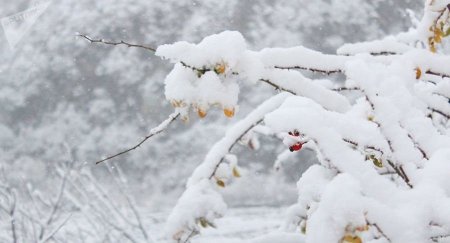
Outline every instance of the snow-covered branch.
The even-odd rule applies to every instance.
[[[196,169],[188,181],[187,185],[187,189],[179,200],[168,220],[167,231],[173,238],[179,242],[187,242],[194,235],[200,232],[200,226],[205,227],[213,224],[214,219],[224,214],[226,206],[217,190],[225,186],[232,181],[233,177],[239,177],[236,156],[229,154],[231,150],[238,141],[255,126],[260,123],[266,114],[278,108],[280,105],[289,95],[288,93],[281,93],[264,102],[242,120],[229,129],[224,137],[214,145],[206,156],[204,160]]]
[[[237,165],[237,157],[231,153],[234,146],[260,124],[264,123],[267,134],[278,134],[291,152],[301,152],[303,145],[314,151],[320,164],[312,166],[303,174],[298,183],[299,200],[292,208],[285,229],[304,233],[307,242],[360,242],[381,239],[385,242],[426,242],[445,238],[447,232],[430,232],[430,222],[435,222],[443,228],[450,227],[449,169],[450,147],[449,127],[450,107],[450,57],[440,49],[439,43],[450,34],[449,12],[450,0],[427,0],[423,18],[416,29],[380,40],[344,45],[334,54],[326,54],[300,46],[288,48],[269,48],[258,51],[248,50],[245,39],[239,32],[227,31],[207,37],[197,44],[184,41],[159,46],[155,51],[155,55],[172,63],[174,67],[165,79],[165,97],[176,108],[173,115],[136,146],[99,162],[107,160],[135,149],[153,135],[162,131],[178,116],[185,120],[193,110],[202,119],[209,109],[220,108],[229,119],[237,112],[241,81],[250,84],[265,83],[283,92],[270,98],[230,128],[223,138],[213,145],[203,161],[194,171],[187,183],[187,187],[167,220],[167,232],[177,243],[187,243],[205,227],[215,227],[214,221],[225,213],[226,205],[219,191],[240,175]],[[314,79],[303,76],[304,70],[326,74],[341,73],[326,79]],[[122,229],[131,241],[133,236],[116,222],[108,222],[117,230]],[[128,43],[95,40],[81,36],[90,41],[115,45]],[[288,156],[286,151],[278,157],[277,165]],[[439,119],[429,113],[437,113],[445,119]],[[338,86],[331,78],[337,79],[341,82]],[[135,226],[142,228],[139,219]],[[103,221],[105,216],[99,212]]]

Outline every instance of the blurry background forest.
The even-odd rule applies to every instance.
[[[109,40],[122,40],[154,46],[179,40],[198,42],[205,36],[225,30],[238,30],[245,36],[251,49],[258,50],[265,47],[284,47],[300,45],[332,54],[343,43],[369,40],[406,30],[412,25],[411,17],[415,14],[420,17],[423,0],[355,0],[351,1],[329,0],[306,1],[302,0],[259,1],[253,0],[203,1],[181,0],[131,0],[127,1],[89,0],[53,1],[12,51],[5,35],[0,33],[0,161],[8,183],[18,188],[28,185],[32,190],[53,193],[58,177],[56,167],[71,162],[76,168],[90,171],[112,196],[117,190],[105,165],[94,165],[94,161],[133,145],[170,114],[173,109],[164,97],[164,78],[172,65],[141,49],[93,44],[74,36],[78,32]],[[126,179],[130,194],[141,208],[151,211],[170,208],[174,205],[192,171],[201,161],[212,144],[220,138],[228,127],[276,91],[262,84],[259,88],[245,86],[239,98],[240,109],[234,118],[228,119],[216,110],[200,121],[195,115],[187,125],[179,121],[166,132],[150,140],[140,148],[107,164],[113,168],[120,166]],[[227,201],[231,206],[286,205],[296,200],[295,183],[301,174],[314,160],[306,153],[298,154],[284,170],[276,173],[272,167],[277,155],[287,148],[275,139],[262,138],[260,151],[252,151],[244,147],[238,148],[241,166],[246,168],[244,177],[225,191]],[[6,17],[27,9],[37,2],[24,0],[0,0],[0,17]]]

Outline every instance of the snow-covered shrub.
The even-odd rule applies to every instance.
[[[167,222],[167,233],[177,242],[188,242],[205,227],[214,227],[214,220],[225,214],[226,206],[219,191],[241,176],[236,156],[232,154],[233,145],[242,140],[258,142],[250,136],[257,133],[279,137],[292,153],[306,148],[314,150],[320,163],[309,168],[298,181],[299,200],[289,211],[289,216],[282,228],[286,232],[304,234],[306,242],[419,242],[442,241],[450,239],[450,102],[450,56],[445,55],[445,37],[450,34],[449,12],[450,0],[429,0],[425,2],[424,16],[417,26],[403,33],[380,40],[342,46],[335,55],[325,54],[300,46],[289,48],[270,48],[259,51],[248,50],[243,36],[239,32],[227,31],[207,37],[198,44],[179,42],[158,47],[155,54],[174,63],[174,68],[166,78],[165,95],[185,121],[193,109],[202,119],[209,109],[221,108],[227,117],[232,117],[237,109],[240,82],[264,83],[282,91],[266,101],[230,128],[222,139],[215,144],[189,179],[186,190],[179,200]],[[334,82],[330,79],[311,79],[304,76],[306,71],[329,75],[340,72],[343,82]]]

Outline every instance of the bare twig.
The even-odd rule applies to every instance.
[[[331,89],[331,90],[339,92],[342,91],[355,91],[355,90],[357,91],[362,90],[358,87],[338,87],[340,88],[335,88]]]
[[[142,48],[152,52],[156,52],[156,49],[152,47],[144,45],[138,44],[134,44],[126,42],[122,40],[117,42],[118,41],[109,41],[102,39],[94,39],[84,34],[78,34],[75,36],[81,37],[87,40],[92,43],[100,43],[108,45],[112,45],[116,46],[117,45],[124,45],[128,47]]]
[[[384,232],[376,223],[373,223],[369,222],[366,218],[366,224],[371,226],[375,227],[382,237],[384,237],[388,242],[392,242],[391,240]]]
[[[403,53],[399,53],[391,51],[380,51],[378,52],[358,52],[357,54],[364,53],[369,54],[373,56],[384,56],[399,55]],[[339,54],[339,55],[346,56],[353,56],[356,54],[347,53],[343,54]]]
[[[343,70],[338,69],[334,70],[325,70],[314,68],[299,66],[275,66],[275,68],[280,69],[288,69],[286,70],[297,69],[306,70],[308,71],[322,73],[328,75],[335,73],[343,73]]]
[[[400,176],[407,185],[409,188],[413,188],[412,184],[410,184],[409,178],[407,176],[402,167],[397,167],[392,161],[388,160],[387,159],[388,164],[395,170],[396,174]]]
[[[437,113],[443,116],[448,120],[450,119],[450,115],[445,113],[445,112],[442,111],[434,108],[430,108],[430,106],[428,109],[433,112]]]
[[[283,91],[293,94],[293,95],[297,95],[298,94],[291,90],[289,90],[287,89],[279,86],[271,81],[272,80],[266,79],[259,79],[259,80],[268,84],[275,88],[276,90]]]
[[[448,74],[436,72],[431,70],[428,70],[427,69],[426,74],[432,75],[439,76],[443,78],[450,78],[450,75]]]
[[[372,145],[366,145],[365,144],[364,149],[369,149],[374,150],[382,154],[384,154],[383,150]],[[356,142],[346,138],[343,138],[342,140],[347,143],[351,144],[357,147],[360,145]]]
[[[400,54],[395,52],[389,51],[382,51],[378,52],[370,52],[370,55],[377,56],[381,56],[394,55],[398,55]]]
[[[98,164],[103,162],[114,158],[127,153],[138,148],[139,147],[146,141],[150,138],[164,131],[171,123],[177,119],[180,114],[178,111],[177,111],[168,116],[170,117],[169,118],[165,120],[156,127],[152,129],[151,129],[150,133],[146,136],[138,143],[132,147],[122,151],[116,154],[109,156],[108,157],[101,160],[95,162],[95,164]]]
[[[407,135],[408,137],[414,145],[419,151],[422,155],[424,159],[429,160],[429,158],[426,152],[425,151],[418,143],[414,138],[411,133],[409,133],[401,124],[400,127],[406,131],[407,131]]]

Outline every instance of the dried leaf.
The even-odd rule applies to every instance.
[[[302,221],[301,226],[300,224],[301,232],[302,234],[306,234],[306,230],[307,222],[306,221]]]
[[[225,108],[224,111],[225,116],[229,118],[233,117],[235,112],[234,108]]]
[[[250,149],[255,150],[256,148],[252,138],[251,137],[248,141],[247,145],[248,145]]]
[[[415,69],[416,73],[416,79],[420,79],[420,78],[422,74],[422,72],[420,68],[418,67]]]
[[[432,53],[436,53],[436,49],[434,39],[434,37],[429,37],[428,39],[428,43],[430,50]]]
[[[374,165],[380,168],[384,167],[383,166],[383,165],[382,161],[374,156],[372,156],[371,159]]]
[[[207,220],[206,219],[202,217],[203,218],[199,218],[199,222],[200,224],[203,228],[207,228],[209,224]]]
[[[232,171],[233,175],[233,176],[238,178],[241,177],[241,176],[237,168],[238,167],[233,167]]]
[[[204,118],[207,114],[207,112],[206,111],[202,109],[198,109],[197,111],[198,115],[200,118]]]
[[[437,28],[434,28],[434,42],[437,43],[441,43],[442,39],[443,31],[442,33],[441,29]]]
[[[362,243],[362,241],[360,237],[358,236],[346,235],[342,238],[342,242],[345,243]]]
[[[225,72],[226,68],[226,64],[224,62],[216,64],[215,68],[214,66],[214,71],[218,74],[223,74]]]
[[[220,180],[221,179],[216,179],[216,184],[219,186],[224,188],[225,186],[225,185],[224,181]]]

